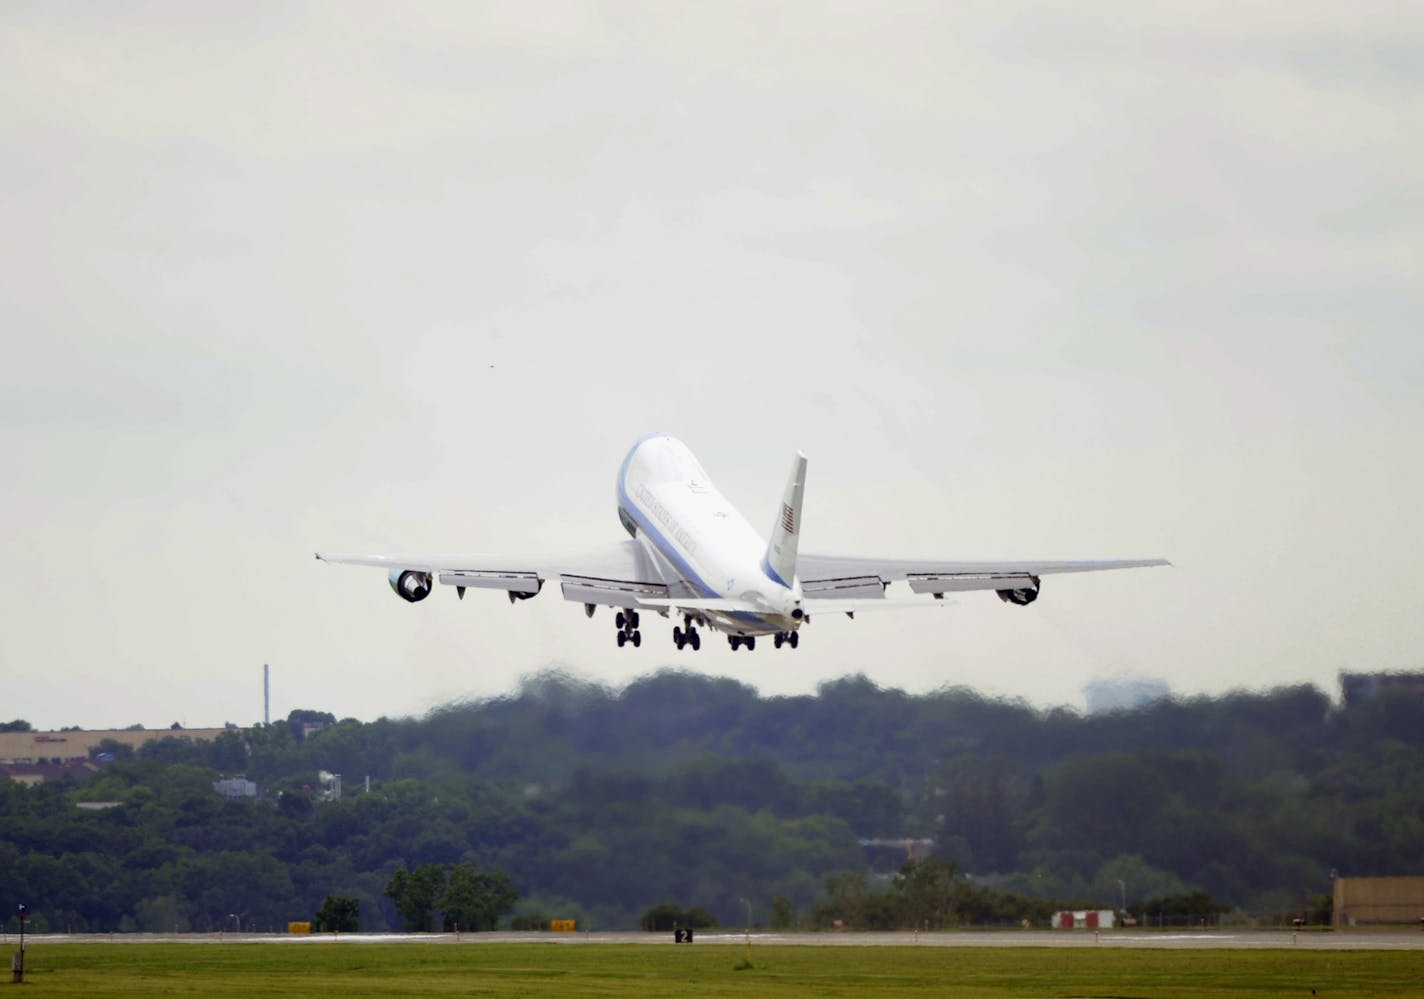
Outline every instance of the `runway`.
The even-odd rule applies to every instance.
[[[1424,931],[1310,931],[1225,929],[1196,931],[1105,930],[1101,931],[1006,930],[927,932],[850,932],[794,933],[716,931],[698,932],[693,947],[734,945],[779,946],[994,948],[1101,948],[1187,950],[1241,949],[1246,950],[1424,950]],[[195,934],[26,934],[26,947],[72,943],[152,943],[309,945],[322,944],[362,945],[374,943],[468,945],[520,943],[570,946],[599,944],[676,946],[670,933],[616,932],[549,932],[310,934],[306,935],[217,933]],[[17,934],[6,934],[0,945],[18,942]]]

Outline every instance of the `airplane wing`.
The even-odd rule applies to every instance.
[[[1031,602],[1036,596],[1041,575],[1171,565],[1166,559],[1085,560],[951,561],[891,559],[819,555],[802,552],[798,560],[797,571],[807,600],[882,599],[889,582],[906,581],[913,592],[938,594],[985,589],[1014,594],[1022,598],[1004,597],[1015,602]]]
[[[456,587],[460,597],[467,587],[508,591],[511,600],[529,597],[539,592],[546,581],[558,579],[565,599],[582,603],[626,607],[639,607],[644,599],[667,598],[669,589],[653,560],[637,542],[630,540],[597,548],[564,552],[518,555],[461,554],[344,554],[316,553],[316,558],[325,562],[371,566],[386,569],[396,593],[413,602],[427,596],[434,583]],[[404,583],[408,572],[417,578]]]

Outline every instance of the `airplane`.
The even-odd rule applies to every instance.
[[[394,593],[410,603],[422,602],[438,584],[454,587],[461,600],[468,588],[505,590],[511,603],[538,595],[547,581],[558,580],[565,600],[583,603],[589,618],[601,604],[615,609],[617,646],[641,646],[641,611],[683,618],[671,633],[677,649],[701,647],[700,627],[725,633],[732,649],[755,650],[757,637],[771,635],[776,647],[798,648],[800,629],[820,614],[941,606],[945,593],[992,589],[1006,603],[1024,606],[1037,600],[1042,575],[1168,565],[1167,559],[966,561],[827,555],[798,552],[808,459],[797,451],[768,540],[763,538],[716,488],[687,445],[666,433],[650,433],[639,439],[623,459],[616,480],[618,517],[631,540],[588,550],[526,555],[449,555],[315,554],[323,562],[385,567]],[[903,583],[920,598],[887,598],[890,583]]]

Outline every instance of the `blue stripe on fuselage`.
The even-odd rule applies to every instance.
[[[780,577],[771,566],[767,555],[764,555],[761,563],[761,567],[765,574],[771,579],[784,587],[791,588],[791,584]]]

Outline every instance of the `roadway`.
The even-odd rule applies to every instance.
[[[694,946],[746,945],[749,936],[752,946],[989,947],[1177,949],[1424,950],[1424,932],[1355,930],[1342,932],[1232,929],[1183,931],[1106,930],[1100,931],[1001,930],[932,932],[835,932],[813,933],[738,932],[725,930],[697,933]],[[634,944],[675,946],[671,933],[625,932],[514,932],[415,934],[400,933],[316,934],[305,935],[228,933],[170,934],[26,934],[26,946],[85,943],[304,944],[422,943],[461,944],[524,943],[554,945]],[[5,934],[0,944],[18,943],[17,934]]]

